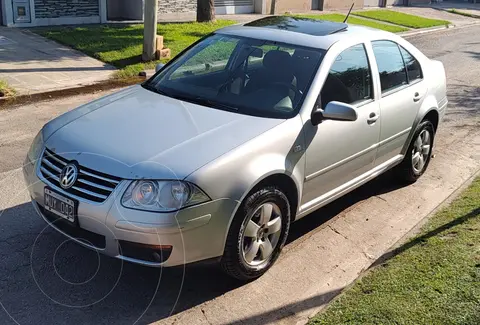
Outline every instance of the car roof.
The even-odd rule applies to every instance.
[[[259,27],[270,28],[276,30],[284,30],[315,36],[325,36],[348,29],[348,25],[344,23],[339,23],[327,21],[287,16],[270,16],[250,22],[244,25],[250,27]]]
[[[296,17],[292,16],[271,16],[247,23],[235,25],[223,28],[214,33],[268,40],[278,42],[328,50],[333,44],[340,41],[354,38],[363,41],[382,38],[391,38],[392,34],[387,32],[367,27],[353,25],[326,21],[322,20]]]

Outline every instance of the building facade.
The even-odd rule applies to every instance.
[[[85,24],[104,23],[110,20],[129,20],[138,21],[143,20],[143,0],[0,0],[0,25],[23,27],[72,24]],[[430,3],[430,0],[294,0],[215,0],[215,6],[216,14],[241,14],[248,13],[271,14],[282,14],[286,12],[303,12],[311,10],[325,10],[348,9],[355,2],[354,9],[365,7],[379,7],[393,5],[423,4]],[[197,0],[158,0],[158,16],[179,13],[196,13]]]
[[[90,24],[107,22],[106,7],[107,0],[0,0],[1,4],[1,25],[16,27],[24,27],[71,24]]]

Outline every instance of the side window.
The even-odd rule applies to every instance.
[[[399,46],[402,55],[407,69],[409,83],[411,83],[415,81],[423,78],[423,76],[420,64],[408,51],[403,48],[404,47]]]
[[[369,99],[373,98],[371,73],[365,48],[363,43],[349,48],[342,52],[336,59],[330,70],[321,93],[322,107],[325,108],[328,103],[332,101],[338,101],[349,104],[354,104]]]
[[[399,47],[395,42],[389,41],[374,41],[372,44],[380,75],[382,93],[384,93],[408,83],[407,75],[403,59]]]

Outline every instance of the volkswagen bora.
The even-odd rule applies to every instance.
[[[244,280],[256,278],[268,270],[278,257],[288,235],[290,224],[392,168],[400,179],[413,182],[423,174],[429,164],[436,131],[446,109],[446,79],[443,64],[429,59],[404,39],[389,33],[345,24],[286,17],[265,18],[250,23],[224,28],[198,41],[164,66],[159,66],[156,74],[146,82],[94,101],[64,114],[46,124],[36,137],[28,153],[24,173],[35,209],[52,227],[85,246],[116,258],[152,267],[173,266],[210,259],[218,260],[224,270],[232,276]]]

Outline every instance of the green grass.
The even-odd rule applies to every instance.
[[[430,27],[446,25],[450,24],[449,21],[433,19],[426,18],[419,16],[407,14],[390,10],[369,10],[365,11],[361,11],[353,12],[353,15],[364,17],[377,20],[391,23],[412,28],[426,28]]]
[[[323,314],[319,314],[310,320],[309,325],[318,324],[358,324],[367,325],[371,324],[460,325],[480,325],[480,178],[477,179],[465,192],[449,206],[438,213],[422,228],[421,234],[394,251],[393,256],[382,264],[374,268],[331,304]]]
[[[2,80],[0,80],[0,97],[8,97],[15,96],[16,94],[16,90],[10,86],[9,85],[6,81]]]
[[[472,18],[476,18],[479,19],[480,17],[480,15],[468,13],[469,12],[465,12],[454,9],[449,9],[448,12],[455,14],[464,16]]]
[[[94,25],[51,27],[45,27],[33,28],[32,31],[40,35],[76,49],[88,55],[121,69],[115,75],[119,78],[126,78],[137,76],[140,71],[153,68],[157,62],[151,62],[145,63],[141,61],[143,41],[143,24],[126,25],[116,24],[109,24],[105,25]],[[158,35],[164,36],[164,45],[172,50],[172,58],[198,39],[218,29],[236,23],[232,21],[218,19],[216,23],[167,23],[158,25]],[[350,16],[349,23],[367,26],[393,32],[399,32],[407,30],[406,28],[366,20]],[[328,14],[326,15],[307,15],[302,17],[340,22],[344,20],[345,16],[341,14]],[[163,60],[164,63],[169,60]]]
[[[90,25],[62,27],[44,27],[31,29],[35,33],[76,49],[88,55],[121,69],[116,76],[122,78],[136,76],[141,70],[154,68],[156,62],[142,63],[141,58],[143,46],[143,24],[126,25],[114,24],[107,25]],[[158,35],[164,36],[164,45],[172,50],[172,58],[195,41],[215,30],[236,23],[232,21],[218,19],[216,23],[176,23],[158,24]]]
[[[386,24],[379,22],[372,21],[350,16],[348,20],[348,24],[360,25],[378,29],[394,33],[403,32],[409,29],[399,26],[395,26]],[[343,22],[345,19],[345,15],[341,14],[324,14],[322,15],[296,15],[296,17],[302,17],[306,18],[324,20],[336,22]]]

